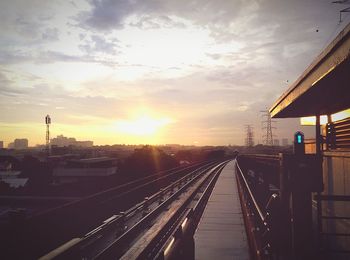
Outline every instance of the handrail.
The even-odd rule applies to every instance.
[[[279,160],[279,155],[262,154],[256,154],[254,153],[250,154],[246,153],[248,154],[242,154],[239,156],[252,157],[264,159],[277,160]]]
[[[338,232],[336,230],[332,232],[326,227],[326,231],[319,229],[319,236],[321,248],[322,251],[327,254],[336,254],[340,253],[348,255],[350,254],[350,250],[348,250],[341,245],[340,247],[334,248],[330,242],[326,246],[322,241],[326,236],[327,242],[330,237],[336,237],[346,239],[350,238],[350,233]],[[314,197],[320,205],[322,201],[341,202],[350,202],[350,195],[324,194],[317,194]],[[319,213],[318,220],[322,227],[323,220],[332,221],[346,221],[350,220],[350,216],[328,215],[323,215],[322,210],[318,208]]]
[[[260,260],[271,259],[278,259],[278,256],[281,249],[279,239],[277,235],[281,226],[279,199],[278,193],[272,193],[265,207],[265,210],[258,205],[257,199],[254,195],[254,191],[250,186],[239,164],[236,159],[236,167],[237,181],[240,198],[246,226],[249,244],[252,252],[252,259]]]
[[[261,220],[262,221],[264,222],[265,218],[260,208],[255,199],[254,195],[253,195],[248,183],[245,177],[244,176],[242,171],[237,161],[236,162],[237,168],[239,169],[240,175],[244,182],[246,190],[247,188],[248,193],[250,196],[250,198],[252,201],[256,210],[258,213]]]

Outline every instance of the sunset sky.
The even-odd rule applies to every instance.
[[[244,125],[253,124],[255,131],[255,143],[261,142],[261,110],[269,108],[276,100],[349,21],[349,12],[343,15],[344,21],[339,24],[339,11],[349,6],[322,0],[295,0],[291,1],[263,0],[107,0],[71,1],[1,0],[0,8],[0,139],[7,144],[17,138],[28,138],[30,145],[45,143],[45,117],[48,113],[52,117],[51,133],[53,137],[61,134],[81,140],[93,140],[95,144],[164,144],[171,143],[203,145],[244,144]],[[275,122],[277,138],[291,137],[296,130],[301,129],[307,133],[314,130],[301,128],[297,119],[286,119]]]

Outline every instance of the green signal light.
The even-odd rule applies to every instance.
[[[302,136],[301,135],[297,135],[297,143],[301,144],[302,142]]]

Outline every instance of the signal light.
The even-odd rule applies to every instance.
[[[304,134],[302,132],[298,131],[294,134],[294,153],[298,155],[306,154],[305,153],[304,138]]]

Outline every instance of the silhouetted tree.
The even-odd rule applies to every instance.
[[[37,189],[42,189],[46,186],[51,182],[52,170],[50,166],[47,162],[41,162],[36,158],[32,156],[25,156],[22,161],[21,168],[22,168],[22,172],[21,176],[29,178],[29,184],[31,187],[35,187]]]
[[[15,170],[16,170],[20,169],[20,161],[16,158],[12,156],[6,155],[2,155],[4,156],[0,156],[0,163],[11,163],[12,165],[12,169]]]
[[[9,185],[3,181],[0,180],[0,193],[5,193],[9,191],[11,189]]]
[[[185,160],[191,162],[193,161],[194,155],[193,157],[193,152],[190,150],[179,150],[176,154],[175,156],[177,160],[182,161],[180,160]]]
[[[209,160],[223,159],[225,156],[225,151],[223,150],[212,150],[211,152],[210,150],[206,156],[206,159]]]
[[[129,157],[125,161],[122,167],[122,173],[136,177],[140,177],[178,166],[177,160],[173,157],[167,154],[163,151],[155,147],[151,146],[145,146],[139,149],[135,149],[134,153]]]

